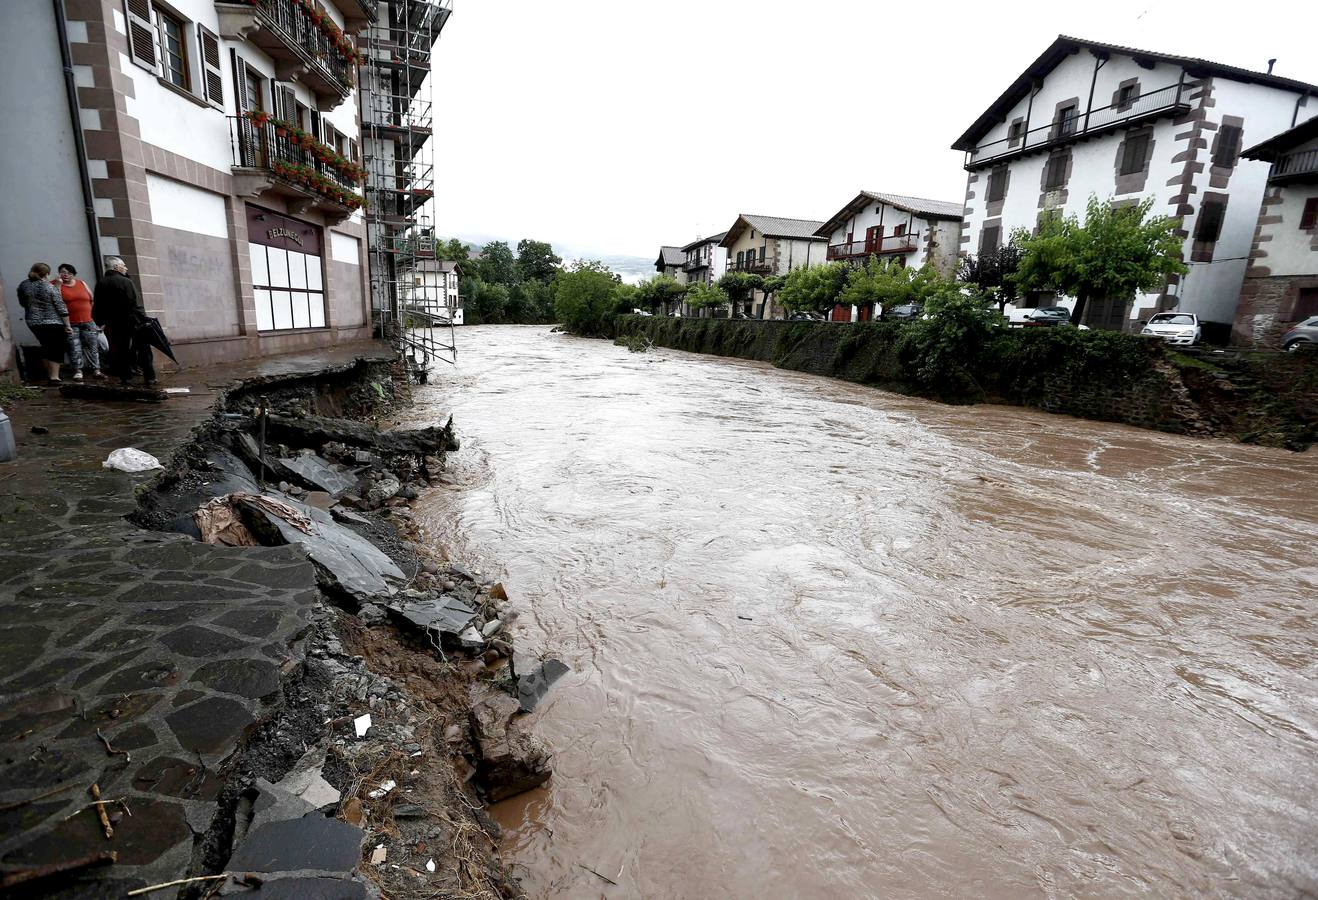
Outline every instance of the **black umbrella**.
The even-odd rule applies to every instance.
[[[177,365],[178,361],[172,350],[171,344],[164,332],[158,319],[149,316],[139,328],[138,335],[150,345],[160,350]]]

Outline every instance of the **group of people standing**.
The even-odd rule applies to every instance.
[[[123,260],[117,257],[106,257],[106,274],[98,281],[94,293],[78,276],[74,266],[67,263],[59,264],[57,277],[51,280],[49,264],[33,263],[26,280],[17,287],[18,297],[28,326],[40,343],[48,384],[61,384],[61,366],[67,354],[75,381],[84,381],[84,370],[90,369],[93,378],[105,378],[101,366],[101,351],[108,348],[113,373],[126,385],[139,369],[147,386],[155,384],[155,373],[151,346],[143,333],[148,321],[144,306]]]

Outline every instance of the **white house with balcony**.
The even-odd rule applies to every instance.
[[[955,271],[963,211],[961,202],[940,201],[888,193],[861,191],[856,197],[826,221],[815,234],[828,238],[827,260],[862,266],[871,256],[916,268],[929,264],[948,277]]]
[[[1007,242],[1014,229],[1033,230],[1044,214],[1083,214],[1090,196],[1128,205],[1153,198],[1153,213],[1180,217],[1188,275],[1169,277],[1159,290],[1125,301],[1091,303],[1085,323],[1100,328],[1133,329],[1153,312],[1171,310],[1197,313],[1209,335],[1225,340],[1234,314],[1269,169],[1268,164],[1241,158],[1240,149],[1265,140],[1318,114],[1318,86],[1281,76],[1208,61],[1059,36],[974,122],[952,146],[964,152],[968,177],[960,252],[978,254]]]
[[[89,284],[97,280],[105,254],[124,258],[150,315],[160,318],[182,363],[191,364],[329,346],[370,333],[356,77],[356,35],[377,14],[374,0],[216,2],[212,0],[106,0],[99,2],[6,4],[0,48],[16,77],[0,80],[0,113],[8,123],[41,122],[37,142],[29,129],[7,127],[0,138],[4,196],[11,210],[27,211],[0,219],[0,277],[12,287],[33,260],[74,263]],[[7,310],[19,346],[32,342],[18,310]],[[0,371],[10,361],[0,346]]]
[[[764,276],[784,276],[794,269],[825,262],[827,239],[815,233],[824,223],[819,221],[741,213],[719,243],[727,254],[727,271],[749,273]],[[741,312],[753,318],[778,318],[783,315],[772,294],[756,290]]]
[[[686,257],[683,266],[686,284],[700,283],[711,284],[721,277],[727,267],[727,251],[719,244],[727,234],[725,232],[695,240],[681,248]]]

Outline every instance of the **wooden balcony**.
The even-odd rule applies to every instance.
[[[219,34],[226,39],[248,41],[270,55],[275,63],[277,81],[298,80],[316,95],[318,110],[327,111],[339,106],[353,92],[355,64],[312,19],[310,13],[294,0],[230,0],[214,3],[219,17]]]
[[[1190,107],[1187,97],[1190,92],[1185,85],[1178,83],[1140,96],[1125,102],[1080,112],[1068,119],[1051,122],[998,140],[979,145],[966,154],[965,168],[971,170],[1004,160],[1042,151],[1144,121],[1188,111]]]
[[[684,271],[690,272],[709,267],[710,263],[709,258],[695,258],[687,260],[683,267]]]
[[[728,271],[745,272],[764,275],[772,274],[773,268],[773,261],[768,259],[751,258],[753,259],[744,259],[740,262],[734,259],[729,259]]]
[[[1269,177],[1270,182],[1318,182],[1318,148],[1293,152],[1280,157],[1274,162]]]
[[[839,260],[866,259],[871,256],[880,256],[915,252],[918,248],[919,232],[906,234],[890,235],[874,241],[865,240],[846,242],[829,246],[826,257],[828,261]]]

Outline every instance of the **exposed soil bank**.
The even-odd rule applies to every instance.
[[[681,350],[769,362],[778,367],[870,385],[889,391],[957,403],[993,402],[1039,408],[1047,411],[1176,433],[1227,437],[1244,442],[1302,450],[1318,440],[1318,354],[1281,354],[1264,352],[1178,353],[1156,342],[1120,334],[1060,328],[1002,330],[966,364],[965,377],[952,384],[929,371],[930,363],[904,335],[905,326],[893,323],[836,324],[626,316],[616,321],[619,336],[643,335],[657,345]]]

